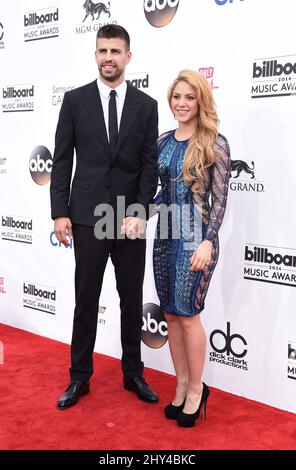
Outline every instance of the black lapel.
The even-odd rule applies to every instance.
[[[140,104],[139,96],[137,92],[132,85],[127,84],[127,88],[125,100],[122,113],[120,124],[119,134],[117,146],[117,150],[121,146],[128,135],[129,131],[135,120],[139,110],[139,102]],[[116,151],[114,157],[116,157]]]
[[[93,82],[91,82],[85,91],[84,97],[86,106],[90,116],[94,125],[98,131],[98,138],[104,145],[108,154],[110,154],[110,146],[109,146],[107,134],[104,117],[102,105],[96,80]]]

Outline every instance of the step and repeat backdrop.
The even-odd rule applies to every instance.
[[[71,341],[74,300],[74,254],[72,245],[66,248],[56,241],[50,216],[49,188],[56,125],[64,92],[96,79],[97,71],[94,54],[96,33],[101,24],[122,24],[130,33],[133,58],[127,69],[127,80],[159,101],[160,133],[176,127],[166,100],[167,88],[182,68],[194,68],[205,74],[212,87],[220,119],[220,132],[228,138],[233,153],[228,204],[223,226],[220,232],[221,254],[208,294],[202,318],[208,340],[204,380],[212,386],[283,409],[296,412],[296,223],[295,211],[296,191],[295,125],[296,119],[296,55],[295,28],[296,2],[292,0],[116,0],[98,2],[89,0],[14,0],[13,4],[1,2],[0,15],[0,322],[67,343]],[[152,269],[152,248],[156,216],[149,221],[146,273],[144,287],[142,351],[146,366],[173,374],[167,339],[167,325],[159,310]],[[112,263],[107,266],[99,308],[96,351],[114,357],[121,357],[119,300],[116,291]],[[9,361],[2,342],[2,362]]]

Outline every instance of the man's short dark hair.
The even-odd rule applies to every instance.
[[[96,38],[104,38],[108,39],[115,38],[119,38],[125,41],[127,51],[131,50],[130,49],[130,37],[128,33],[122,26],[118,25],[104,25],[98,30]]]

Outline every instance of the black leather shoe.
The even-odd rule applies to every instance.
[[[76,380],[71,380],[68,387],[58,401],[57,404],[58,409],[66,409],[76,404],[81,396],[88,394],[90,391],[90,386],[89,382],[84,383],[80,381]]]
[[[159,401],[159,399],[157,395],[150,387],[145,381],[143,377],[138,376],[133,378],[124,377],[124,382],[123,382],[125,390],[133,391],[137,394],[138,398],[144,401],[151,403],[155,403]]]

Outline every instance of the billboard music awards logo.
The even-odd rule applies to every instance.
[[[296,341],[289,341],[288,344],[288,356],[287,375],[290,380],[291,379],[296,380]]]
[[[50,179],[51,175],[53,161],[52,156],[50,152],[46,147],[41,145],[42,146],[38,146],[32,151],[29,162],[29,168],[31,176],[35,183],[39,185],[43,185],[47,183]]]
[[[161,27],[165,26],[172,20],[176,13],[179,5],[179,0],[144,0],[144,12],[147,20],[152,26],[157,27]]]
[[[33,231],[32,223],[32,219],[27,217],[12,216],[2,215],[1,218],[1,236],[2,240],[6,240],[10,241],[19,242],[27,244],[32,244],[32,229]]]
[[[66,92],[72,90],[76,88],[75,86],[52,86],[52,105],[55,106],[60,106],[62,103],[64,95]]]
[[[252,280],[270,283],[296,287],[296,249],[287,248],[253,244],[249,243],[245,246],[244,267],[244,279]]]
[[[6,294],[6,292],[4,284],[4,277],[0,276],[0,294]]]
[[[52,38],[59,37],[59,9],[56,7],[49,7],[46,8],[30,11],[24,13],[24,41],[27,42]]]
[[[256,180],[255,173],[255,165],[253,160],[249,163],[243,160],[239,159],[237,160],[231,160],[231,167],[230,165],[231,177],[229,187],[232,191],[245,192],[264,192],[265,190],[264,182]]]
[[[5,48],[4,42],[3,38],[4,40],[4,28],[2,23],[0,21],[0,50]]]
[[[5,169],[6,162],[6,158],[2,157],[0,157],[0,176],[2,173],[2,175],[6,174],[6,167]]]
[[[166,342],[168,337],[167,326],[163,313],[160,309],[158,305],[151,303],[146,303],[143,307],[143,318],[142,333],[141,338],[144,344],[149,347],[155,349],[161,348]]]
[[[94,32],[98,32],[99,28],[107,24],[117,24],[117,21],[112,18],[111,13],[111,2],[109,1],[104,3],[102,2],[94,2],[91,0],[87,0],[83,3],[84,15],[81,25],[76,26],[76,34],[82,34]]]
[[[199,72],[200,72],[207,78],[212,89],[213,90],[218,89],[219,87],[214,85],[214,67],[201,67],[200,69],[199,67]]]
[[[34,111],[34,84],[22,84],[20,85],[10,85],[3,87],[2,92],[2,112],[6,113],[13,112],[21,112]]]
[[[248,365],[246,359],[244,359],[247,353],[247,342],[245,338],[241,335],[237,333],[231,334],[231,326],[230,322],[227,322],[226,334],[223,330],[216,329],[212,332],[210,336],[210,344],[213,350],[209,354],[209,361],[214,362],[228,366],[237,368],[244,371],[248,371]]]
[[[140,72],[136,73],[129,73],[126,75],[126,79],[130,84],[136,88],[146,91],[146,93],[149,88],[149,74],[146,72]]]
[[[264,59],[256,59],[253,64],[251,98],[265,98],[278,97],[291,96],[296,94],[296,55],[290,55],[288,56],[272,57]]]
[[[56,311],[56,289],[53,287],[40,285],[35,283],[27,282],[23,282],[23,307],[44,312],[50,314],[55,315]]]

